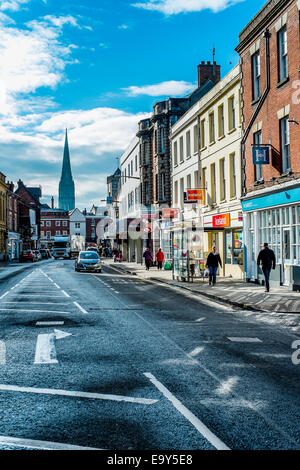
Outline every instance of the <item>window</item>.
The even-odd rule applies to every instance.
[[[177,166],[178,164],[178,153],[177,146],[177,142],[178,141],[174,142],[174,166]]]
[[[130,167],[131,169],[130,164],[128,164],[128,177],[132,176],[131,175],[130,170]]]
[[[255,100],[259,98],[261,94],[260,79],[260,53],[258,50],[252,57],[252,88],[253,100]]]
[[[194,187],[197,188],[199,187],[199,173],[200,172],[196,171],[194,173]]]
[[[286,117],[280,120],[280,128],[281,144],[282,166],[282,172],[286,172],[290,170],[290,141],[289,122],[289,118],[287,115]]]
[[[68,232],[64,230],[63,233],[64,236],[67,236],[68,234]]]
[[[262,165],[258,165],[260,164],[256,165],[255,166],[255,180],[257,181],[261,181],[263,178],[263,169]],[[262,144],[262,135],[261,131],[257,131],[259,132],[254,133],[254,144],[258,146]]]
[[[202,150],[205,146],[205,120],[204,118],[201,122],[201,148]]]
[[[165,175],[163,172],[161,175],[161,188],[162,200],[164,201],[166,200],[165,185]]]
[[[189,130],[186,134],[186,156],[188,159],[191,155],[191,143],[190,132]]]
[[[58,236],[61,235],[61,231],[59,230],[57,231],[56,232],[57,237]]]
[[[138,157],[136,154],[135,159],[135,171],[137,171],[138,167]]]
[[[211,203],[215,203],[216,201],[216,173],[215,164],[211,164]]]
[[[215,130],[214,117],[214,113],[211,113],[209,116],[209,130],[210,144],[214,143],[215,141]]]
[[[223,137],[225,133],[224,116],[224,105],[222,104],[218,109],[218,115],[219,133],[219,138]]]
[[[51,238],[51,231],[47,231],[46,234],[47,232],[47,238]]]
[[[180,180],[180,203],[181,207],[183,207],[184,201],[184,180],[182,177]]]
[[[57,219],[56,224],[57,227],[60,226],[60,221],[58,220]]]
[[[44,221],[41,221],[41,227],[44,227]]]
[[[51,221],[46,221],[46,227],[51,227]]]
[[[67,226],[68,224],[68,223],[65,219],[62,223],[63,226]]]
[[[225,171],[225,160],[224,158],[220,160],[220,197],[221,201],[225,200],[226,196],[226,190]]]
[[[178,203],[178,181],[175,181],[174,188],[174,201],[177,206]]]
[[[194,153],[198,153],[198,125],[195,125],[194,128]]]
[[[80,229],[81,224],[79,222],[75,222],[75,228],[79,228]]]
[[[230,155],[230,197],[232,198],[236,197],[236,170],[235,159],[235,155],[234,153]]]
[[[133,176],[133,159],[131,162],[131,176]]]
[[[184,160],[184,152],[183,141],[183,137],[180,137],[180,162],[183,162]]]
[[[229,98],[228,103],[229,121],[229,131],[234,130],[235,128],[236,123],[235,122],[235,97],[233,96]]]
[[[206,168],[202,168],[202,189],[207,189],[207,185],[206,174],[207,169]]]
[[[147,143],[144,143],[144,164],[149,164],[149,156]]]
[[[160,132],[161,148],[161,153],[164,153],[165,152],[164,137],[164,130],[166,130],[162,127],[160,128]]]
[[[283,81],[284,79],[288,77],[288,65],[287,44],[287,31],[286,27],[283,27],[278,33],[278,52],[279,78],[279,82]]]
[[[187,178],[187,189],[191,189],[191,175],[188,175]]]
[[[41,231],[41,238],[44,238],[45,232],[43,231]]]

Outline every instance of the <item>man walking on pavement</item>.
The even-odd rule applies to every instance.
[[[218,254],[215,246],[214,246],[212,251],[208,256],[206,266],[209,270],[209,285],[211,285],[215,286],[216,284],[216,277],[219,264],[222,269],[222,262],[219,253]]]
[[[261,250],[258,256],[257,261],[257,265],[259,268],[262,263],[262,268],[264,275],[265,278],[266,292],[270,292],[270,286],[269,282],[271,270],[276,268],[276,260],[275,255],[273,250],[269,249],[268,243],[264,243],[264,249]]]
[[[144,259],[145,257],[146,270],[149,270],[152,262],[152,254],[149,248],[146,248],[145,252],[143,254]]]
[[[156,257],[158,268],[158,270],[162,270],[162,266],[164,259],[164,254],[161,249],[160,247],[157,253],[156,252]]]

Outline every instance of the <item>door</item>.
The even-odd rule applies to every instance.
[[[248,259],[248,267],[247,272],[248,270],[247,276],[249,279],[254,280],[256,279],[256,267],[257,265],[255,255],[256,252],[254,244],[254,231],[250,229],[249,236]]]
[[[291,254],[291,244],[290,229],[288,228],[283,228],[283,232],[282,241],[283,244],[282,249],[282,255],[283,253],[282,259],[283,285],[289,286],[290,284],[290,276]]]

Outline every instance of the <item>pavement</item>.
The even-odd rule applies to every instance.
[[[42,260],[34,263],[30,263],[8,262],[0,262],[0,282],[4,281],[32,268],[37,266],[38,265],[43,265],[48,263],[52,261],[51,259],[47,260]]]
[[[299,426],[300,405],[298,352],[295,348],[299,342],[300,331],[261,321],[257,312],[240,310],[230,305],[213,301],[205,297],[123,272],[105,263],[101,274],[75,273],[72,260],[58,260],[43,265],[33,264],[33,269],[0,283],[0,449],[66,449],[149,450],[199,450],[232,449],[239,450],[300,449]],[[281,315],[290,318],[300,315]]]
[[[141,278],[166,284],[204,296],[216,301],[222,302],[239,308],[252,310],[257,312],[286,313],[296,314],[300,312],[300,292],[293,292],[286,287],[271,288],[269,293],[266,293],[264,287],[257,284],[229,278],[218,278],[217,285],[213,287],[209,285],[208,279],[198,279],[193,282],[180,282],[172,279],[172,271],[159,271],[155,266],[146,271],[145,266],[140,264],[127,262],[117,263],[105,259],[104,262],[109,264],[113,267],[129,274],[135,275]]]

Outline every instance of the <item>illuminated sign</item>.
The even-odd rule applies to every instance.
[[[213,227],[216,228],[220,228],[229,227],[230,225],[230,214],[228,213],[226,214],[225,214],[213,216]]]

